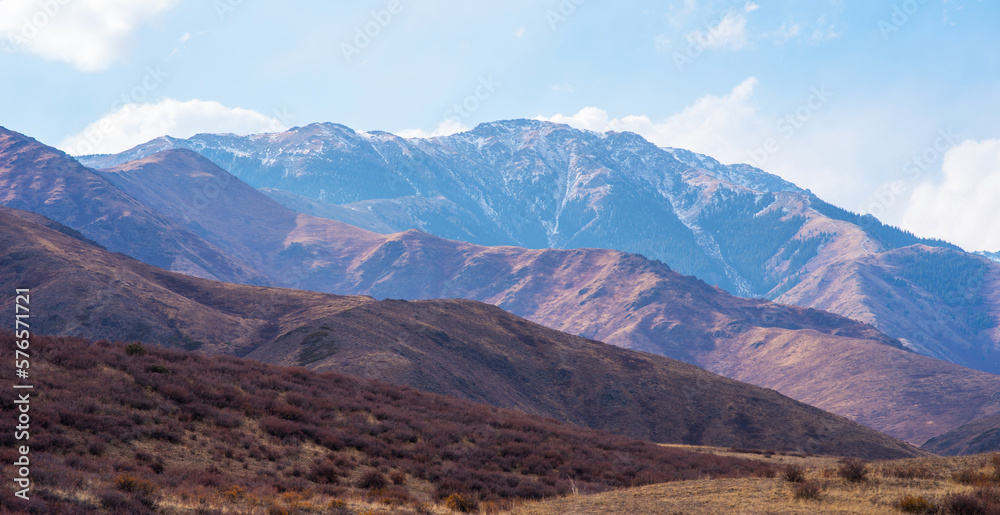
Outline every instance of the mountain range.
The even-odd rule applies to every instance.
[[[390,234],[415,229],[445,238],[489,246],[508,245],[534,249],[604,248],[639,254],[743,297],[765,297],[782,303],[822,309],[868,323],[917,352],[988,372],[999,373],[1000,305],[995,293],[1000,289],[1000,264],[942,241],[921,238],[829,204],[793,184],[749,165],[724,165],[709,157],[680,149],[661,148],[632,133],[597,133],[532,119],[485,123],[468,132],[432,139],[406,139],[382,132],[359,133],[338,124],[314,124],[280,133],[245,136],[205,134],[186,139],[159,138],[117,155],[80,157],[81,162],[95,168],[111,168],[170,149],[192,149],[293,211],[334,219],[377,233]]]
[[[206,353],[246,357],[274,364],[300,366],[402,384],[432,393],[445,394],[656,442],[768,448],[780,450],[887,458],[921,455],[916,448],[843,418],[793,400],[769,390],[727,379],[672,359],[619,348],[552,330],[516,317],[496,307],[467,300],[389,301],[218,282],[166,271],[105,250],[33,213],[0,207],[0,276],[5,283],[31,289],[33,331],[42,334],[66,334],[154,343]]]
[[[864,324],[826,312],[737,297],[640,255],[600,249],[527,249],[512,247],[485,247],[443,239],[413,230],[384,236],[339,222],[291,211],[191,150],[173,149],[100,171],[63,164],[85,178],[95,174],[116,193],[195,235],[244,269],[271,285],[382,298],[466,298],[491,303],[542,325],[623,347],[681,359],[734,379],[772,388],[793,398],[848,417],[915,444],[1000,410],[995,397],[981,393],[1000,391],[998,377],[909,352],[900,342]],[[166,316],[153,313],[139,318],[163,322],[150,330],[101,317],[94,331],[125,328],[134,331],[114,336],[165,341],[216,352],[267,354],[251,346],[254,338],[277,341],[291,329],[229,319],[229,326],[217,323],[193,324],[169,309]],[[6,132],[22,156],[35,155],[3,170],[5,180],[43,183],[51,163],[72,159],[23,136]],[[291,360],[323,356],[340,345],[321,327],[309,326],[316,339],[296,354],[294,345],[266,358]],[[34,211],[60,199],[57,192],[37,188],[20,201]],[[73,228],[106,247],[115,236],[83,226]],[[205,276],[232,281],[233,268],[206,266]],[[954,251],[937,245],[902,249],[930,255]],[[77,192],[82,201],[101,203],[102,190]],[[357,360],[384,364],[386,371],[398,360],[391,352],[381,360]],[[71,324],[51,327],[53,332],[84,331]],[[414,331],[401,326],[396,339],[407,339]],[[425,319],[449,319],[428,308]],[[228,299],[223,314],[232,317],[234,300]],[[307,318],[280,313],[305,327]],[[847,233],[858,237],[860,229],[846,228]],[[229,336],[211,339],[212,333]],[[381,307],[385,316],[394,311]]]

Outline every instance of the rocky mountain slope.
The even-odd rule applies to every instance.
[[[455,396],[654,441],[777,449],[877,457],[905,456],[920,453],[915,448],[843,418],[793,400],[769,390],[727,379],[675,360],[619,348],[558,332],[521,319],[492,306],[464,300],[405,302],[222,283],[158,269],[36,223],[39,216],[2,207],[0,211],[0,280],[30,289],[33,332],[143,341],[177,346],[206,353],[245,356],[273,363],[303,366],[403,384],[429,392]],[[11,308],[12,299],[4,299],[3,309]]]
[[[1000,410],[989,398],[969,394],[969,388],[985,387],[993,377],[917,356],[898,348],[899,343],[867,326],[828,313],[733,297],[696,279],[677,274],[659,262],[611,250],[529,250],[510,247],[488,248],[442,239],[414,231],[384,236],[326,219],[293,213],[191,152],[174,149],[103,173],[111,182],[144,199],[141,186],[158,193],[146,199],[158,211],[180,222],[194,221],[183,199],[192,192],[211,192],[213,201],[199,204],[196,220],[198,233],[221,248],[272,249],[242,254],[250,268],[271,273],[273,284],[333,292],[371,295],[381,298],[469,298],[494,304],[541,324],[626,347],[678,358],[770,387],[918,443],[974,419]],[[740,353],[751,353],[746,367],[738,367]],[[158,197],[171,198],[172,190],[179,192],[174,201],[156,201]],[[948,381],[926,381],[928,372]],[[784,342],[772,349],[766,345],[771,339]],[[809,381],[789,381],[787,377],[800,375]],[[914,366],[898,367],[916,359]]]
[[[99,241],[111,251],[126,253],[151,264],[199,276],[257,284],[265,280],[240,261],[201,239],[192,231],[154,212],[109,183],[102,175],[84,167],[65,154],[27,137],[0,127],[0,205],[36,212],[73,228],[89,238]]]
[[[87,156],[82,161],[96,167],[110,167],[166,149],[183,148],[195,150],[292,210],[326,217],[385,234],[412,229],[479,244],[547,248],[605,248],[638,253],[742,296],[762,296],[786,303],[823,309],[869,323],[918,352],[993,373],[1000,372],[1000,361],[994,351],[1000,344],[1000,307],[991,294],[1000,266],[978,259],[945,242],[924,239],[832,206],[782,179],[747,165],[722,165],[712,158],[680,149],[660,148],[631,133],[595,133],[546,122],[515,120],[484,124],[468,132],[434,139],[405,139],[381,132],[358,133],[336,124],[315,124],[281,133],[249,136],[199,135],[189,139],[160,138],[117,156]],[[908,274],[894,262],[912,245],[953,250],[925,254],[917,274]],[[967,284],[943,284],[924,273],[956,266],[965,278],[984,277]],[[956,302],[958,298],[982,299],[981,303]]]

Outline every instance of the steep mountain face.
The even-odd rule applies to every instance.
[[[103,172],[111,182],[143,199],[141,186],[168,200],[148,200],[181,222],[187,208],[168,191],[207,191],[212,184],[225,183],[197,213],[198,224],[205,237],[221,248],[245,249],[254,267],[269,270],[275,284],[323,291],[408,299],[467,298],[491,303],[543,325],[624,347],[677,358],[783,391],[917,443],[1000,409],[988,398],[969,393],[988,386],[996,378],[903,351],[899,343],[867,326],[824,312],[733,297],[694,278],[682,276],[661,263],[609,249],[531,250],[509,247],[482,247],[411,231],[383,236],[330,220],[286,212],[284,208],[234,177],[226,183],[216,165],[185,150],[171,150]],[[927,382],[927,374],[948,379]]]
[[[111,184],[99,174],[82,166],[66,154],[45,146],[32,139],[0,127],[0,205],[36,212],[75,229],[88,238],[99,242],[110,250],[126,253],[151,264],[198,276],[250,283],[258,283],[266,280],[244,263],[203,240],[191,231],[151,210]]]
[[[746,165],[723,165],[712,158],[680,149],[659,148],[631,133],[593,133],[546,122],[518,120],[484,124],[469,132],[433,139],[404,139],[382,132],[358,133],[336,124],[315,124],[283,133],[249,136],[201,135],[185,140],[163,137],[116,156],[89,156],[81,160],[95,167],[108,167],[173,147],[195,150],[289,208],[384,234],[416,229],[444,237],[485,245],[514,245],[531,248],[607,248],[644,255],[738,295],[767,297],[785,303],[823,309],[869,323],[918,352],[993,373],[1000,373],[1000,304],[992,299],[990,284],[1000,267],[992,262],[983,273],[981,261],[944,242],[924,239],[832,206],[782,179]],[[941,286],[922,272],[913,276],[893,263],[915,245],[927,252],[923,270],[942,270],[957,266],[958,276],[984,276],[983,282],[959,287],[983,303],[956,305],[955,286]],[[949,249],[955,252],[933,252],[925,247]]]
[[[862,257],[852,261],[834,261],[827,263],[816,263],[814,271],[804,277],[800,283],[778,298],[779,302],[810,306],[842,313],[856,320],[871,323],[890,334],[905,334],[903,344],[917,352],[982,370],[994,372],[1000,370],[1000,329],[996,322],[1000,317],[1000,265],[980,257],[948,249],[916,245]]]
[[[361,223],[329,208],[314,212],[366,228],[386,227],[390,233],[416,228],[442,237],[486,245],[513,245],[530,248],[612,248],[668,262],[677,269],[742,295],[763,295],[775,285],[773,280],[746,276],[743,262],[731,262],[725,250],[740,243],[724,242],[732,229],[719,220],[727,214],[711,208],[737,195],[738,209],[756,213],[773,205],[775,197],[723,179],[745,175],[744,184],[800,192],[794,185],[750,167],[725,167],[704,156],[660,148],[631,133],[598,134],[542,122],[521,120],[482,125],[472,132],[431,140],[407,140],[385,133],[358,133],[337,124],[317,124],[280,134],[250,136],[200,135],[188,140],[161,138],[120,156],[84,158],[83,163],[104,169],[169,148],[188,148],[206,156],[252,186],[281,190],[287,195],[274,197],[303,208],[301,197],[367,213]],[[779,211],[760,223],[768,230],[794,234],[798,219],[785,220]]]
[[[626,350],[541,327],[491,306],[464,300],[405,302],[222,283],[164,271],[35,223],[38,215],[0,207],[0,280],[31,289],[32,327],[36,333],[65,334],[155,342],[215,354],[239,355],[279,364],[298,365],[409,385],[422,390],[455,396],[654,441],[794,450],[884,458],[919,455],[917,449],[853,422],[764,389],[727,379],[669,358]],[[12,299],[4,299],[3,309],[12,309]]]

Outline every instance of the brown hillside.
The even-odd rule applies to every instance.
[[[929,440],[921,447],[934,453],[948,456],[975,454],[1000,451],[1000,415],[994,415],[968,423],[947,433]]]
[[[668,358],[616,348],[559,332],[522,320],[497,308],[470,301],[399,302],[220,283],[159,270],[118,254],[112,254],[17,216],[17,210],[1,209],[0,274],[4,283],[32,288],[32,327],[39,332],[69,332],[91,336],[106,334],[182,346],[207,352],[235,354],[382,379],[614,431],[623,434],[665,442],[729,445],[876,457],[910,456],[920,451],[859,425],[781,396],[775,392],[732,381]]]
[[[770,465],[673,449],[556,422],[550,419],[333,373],[318,373],[233,358],[208,358],[177,350],[37,336],[32,339],[30,460],[33,484],[29,503],[16,498],[8,487],[0,495],[0,510],[48,514],[99,511],[132,515],[159,512],[267,509],[269,513],[314,512],[343,505],[367,502],[415,508],[417,504],[444,503],[456,493],[472,504],[552,497],[568,493],[574,487],[593,491],[709,476],[726,478],[775,473]],[[13,432],[4,431],[0,450],[9,478],[18,452]],[[0,416],[7,427],[13,427],[18,413],[8,391]],[[6,349],[14,346],[13,333],[3,332],[0,341]]]

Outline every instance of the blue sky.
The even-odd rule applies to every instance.
[[[410,136],[443,134],[495,119],[542,117],[594,130],[634,130],[660,145],[690,148],[728,162],[750,162],[813,190],[827,200],[927,235],[947,238],[973,250],[1000,250],[1000,223],[995,200],[1000,197],[1000,30],[1000,5],[979,0],[814,1],[810,2],[705,0],[605,2],[595,0],[407,1],[117,0],[0,0],[0,124],[74,153],[117,151],[165,133],[185,138],[197,132],[265,132],[318,121],[335,121],[359,130],[384,130]]]

